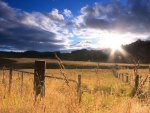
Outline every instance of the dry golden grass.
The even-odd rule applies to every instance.
[[[45,86],[46,92],[45,98],[41,99],[40,98],[35,102],[34,94],[33,89],[33,75],[24,74],[23,92],[21,94],[21,85],[20,74],[17,72],[13,72],[13,80],[11,94],[8,93],[8,71],[4,72],[5,76],[4,81],[2,78],[3,73],[0,70],[0,113],[150,113],[150,106],[145,105],[141,105],[141,104],[137,98],[131,99],[130,97],[131,89],[130,85],[126,84],[122,82],[118,79],[114,77],[111,70],[91,70],[82,69],[78,70],[64,70],[68,78],[75,80],[77,79],[77,75],[80,74],[82,77],[82,101],[79,105],[77,98],[76,91],[76,85],[70,82],[68,87],[64,81],[54,79],[46,78],[46,82]],[[62,76],[59,70],[48,70],[45,72],[55,76]],[[32,70],[26,70],[29,71],[34,71]]]
[[[48,59],[34,58],[8,58],[8,59],[17,61],[15,62],[17,63],[21,63],[19,64],[26,63],[28,62],[29,63],[34,63],[36,59],[37,60],[43,60],[47,62],[48,63],[58,63],[58,60],[52,59]],[[84,66],[98,66],[98,63],[97,62],[83,61],[63,61],[63,64],[67,65],[71,65]],[[101,62],[100,61],[99,66],[114,66],[114,63],[105,63]],[[119,63],[116,64],[119,66],[134,66],[134,64]],[[140,66],[149,66],[149,64],[140,64]]]

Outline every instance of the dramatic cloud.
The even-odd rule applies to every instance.
[[[145,39],[143,40],[149,39],[150,35],[150,1],[146,0],[128,0],[125,4],[117,0],[112,1],[114,2],[108,3],[96,3],[92,6],[87,5],[82,7],[80,10],[80,14],[76,15],[77,16],[73,15],[71,11],[65,8],[62,12],[57,9],[53,9],[47,13],[42,12],[26,12],[22,10],[10,7],[7,3],[0,1],[0,50],[33,50],[48,51],[81,49],[84,48],[97,49],[105,46],[103,45],[112,38],[112,40],[119,39],[119,37],[123,44],[129,43],[138,39]]]
[[[145,39],[143,40],[149,39],[150,33],[150,1],[144,0],[135,0],[137,1],[132,0],[134,1],[129,1],[125,4],[123,4],[119,1],[115,1],[111,3],[102,4],[98,3],[95,3],[94,6],[84,6],[80,11],[80,15],[79,15],[72,21],[75,23],[74,26],[73,33],[75,36],[85,40],[87,39],[96,40],[91,47],[95,47],[97,48],[102,47],[106,47],[103,45],[105,45],[112,40],[117,40],[119,39],[122,43],[123,44],[127,44],[137,40],[138,39]]]
[[[95,29],[106,30],[115,30],[120,32],[124,32],[143,33],[149,33],[150,29],[150,2],[145,0],[145,3],[144,0],[139,0],[133,1],[135,0],[128,2],[124,7],[121,3],[117,2],[110,3],[106,4],[102,4],[94,3],[96,4],[92,7],[90,6],[86,6],[81,9],[81,15],[78,16],[75,20],[75,22],[77,26]]]
[[[0,49],[11,50],[36,50],[45,51],[49,50],[50,51],[54,51],[64,49],[67,47],[68,43],[69,40],[66,38],[70,37],[71,34],[70,33],[66,34],[64,33],[68,31],[64,28],[62,31],[63,22],[61,23],[64,19],[63,15],[59,14],[59,11],[56,9],[52,10],[50,13],[46,14],[44,14],[37,12],[30,13],[15,9],[14,9],[10,7],[5,3],[1,1],[0,4]],[[59,25],[56,24],[60,23],[59,24]]]

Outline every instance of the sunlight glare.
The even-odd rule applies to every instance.
[[[105,48],[109,48],[113,50],[111,51],[114,51],[121,50],[121,46],[126,43],[128,43],[127,40],[126,41],[124,36],[123,38],[121,34],[110,33],[109,33],[105,34],[104,38],[105,37],[103,41],[102,39],[102,43],[101,41],[103,47]]]

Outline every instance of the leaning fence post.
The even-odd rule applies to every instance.
[[[135,82],[133,92],[133,97],[136,93],[139,85],[139,79],[140,77],[137,73],[135,76]]]
[[[77,90],[77,92],[79,103],[80,103],[82,98],[81,85],[81,75],[78,75]]]
[[[45,96],[45,71],[46,65],[45,61],[39,60],[41,61],[35,61],[34,76],[34,86],[35,96],[36,98],[39,94],[42,98],[43,97]]]
[[[12,68],[10,68],[9,73],[9,86],[8,90],[9,94],[11,91],[12,79],[12,70],[13,72]]]
[[[139,80],[140,76],[137,74],[135,78],[135,88],[137,91],[139,84]]]

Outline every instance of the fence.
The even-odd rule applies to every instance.
[[[4,68],[1,70],[5,71],[3,70],[8,70],[9,72],[9,78],[8,76],[9,80],[8,90],[9,94],[11,91],[13,74],[14,71],[22,73],[21,74],[21,92],[22,94],[22,90],[24,77],[25,72],[27,74],[33,75],[34,77],[34,84],[33,82],[34,86],[35,98],[36,100],[37,96],[44,97],[45,95],[45,78],[49,78],[54,79],[63,80],[68,82],[72,82],[76,84],[76,86],[77,96],[80,103],[82,98],[81,85],[81,75],[78,75],[78,79],[76,80],[74,80],[63,77],[54,76],[45,74],[46,66],[46,62],[41,60],[39,61],[35,61],[34,73],[20,70],[9,68]],[[4,73],[3,74],[4,76]]]
[[[10,68],[11,69],[5,68],[2,69],[4,70],[8,70],[9,72],[9,79],[8,90],[9,94],[11,92],[13,73],[14,71],[22,73],[21,74],[21,92],[22,94],[22,90],[24,79],[24,73],[29,74],[34,76],[34,83],[33,81],[34,87],[35,97],[39,96],[44,97],[45,95],[45,78],[56,79],[74,83],[76,86],[77,96],[80,103],[82,98],[81,83],[81,75],[78,75],[78,79],[76,80],[74,80],[63,77],[54,76],[45,74],[46,64],[46,62],[44,61],[35,61],[34,73]],[[150,76],[148,76],[144,79],[142,79],[142,76],[138,75],[139,74],[135,75],[127,73],[119,73],[116,68],[115,70],[114,68],[113,72],[115,77],[119,79],[125,83],[126,83],[132,86],[135,90],[134,96],[140,87],[141,88],[146,83],[148,83],[148,91],[150,95]]]
[[[150,75],[146,75],[145,78],[142,78],[143,76],[136,73],[132,74],[126,73],[121,73],[116,70],[118,69],[114,69],[113,72],[115,77],[122,81],[123,82],[128,84],[132,86],[133,88],[133,93],[132,91],[133,94],[132,95],[134,96],[139,94],[145,84],[147,84],[148,85],[147,92],[150,97]]]

